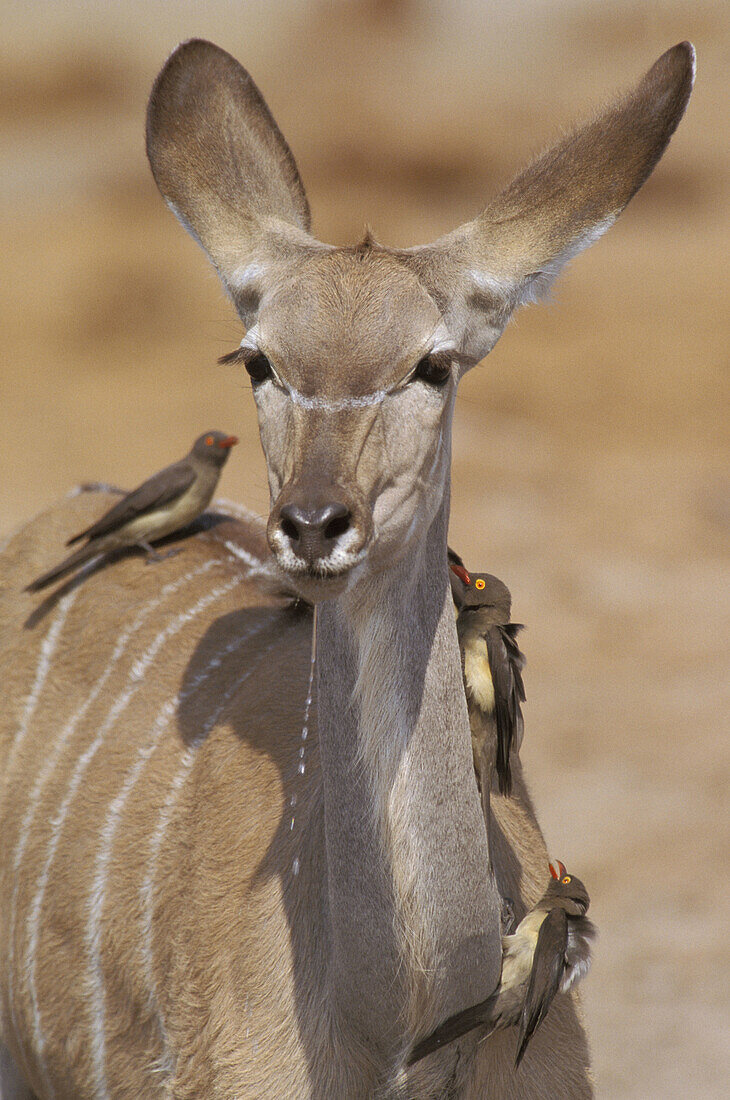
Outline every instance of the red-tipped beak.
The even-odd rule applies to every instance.
[[[470,585],[471,583],[470,577],[466,569],[462,566],[454,563],[450,563],[450,568],[466,585]]]
[[[553,879],[558,880],[566,875],[566,867],[559,859],[557,862],[557,867],[551,862],[549,865],[551,875]]]
[[[239,441],[238,437],[231,435],[220,441],[219,446],[223,448],[230,448],[237,444]]]

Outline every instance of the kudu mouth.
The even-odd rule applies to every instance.
[[[372,517],[364,502],[339,486],[320,484],[305,488],[300,484],[290,484],[283,489],[271,512],[267,527],[268,542],[282,570],[296,578],[323,581],[344,576],[365,557],[373,529]]]

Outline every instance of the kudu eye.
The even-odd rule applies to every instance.
[[[272,376],[272,371],[270,363],[266,356],[259,352],[251,359],[245,361],[245,367],[254,385],[261,383]]]
[[[419,380],[439,389],[445,386],[451,375],[451,360],[448,354],[437,353],[426,356],[419,361],[412,376],[412,380]]]

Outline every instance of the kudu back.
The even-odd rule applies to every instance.
[[[477,218],[430,245],[394,251],[369,238],[352,248],[331,248],[311,236],[308,203],[292,154],[248,73],[210,42],[190,41],[173,52],[152,89],[147,130],[149,161],[163,197],[212,260],[246,328],[241,346],[230,358],[250,373],[270,482],[271,510],[266,526],[247,515],[214,517],[182,542],[183,553],[149,568],[134,554],[90,569],[39,603],[22,588],[56,559],[60,545],[109,506],[104,492],[74,493],[17,533],[3,549],[0,597],[0,672],[4,689],[0,747],[0,1096],[169,1098],[582,1097],[592,1094],[587,1046],[573,997],[559,995],[518,1071],[513,1070],[514,1038],[505,1032],[479,1044],[469,1037],[407,1069],[407,1052],[443,1018],[489,994],[500,976],[500,897],[511,897],[517,918],[544,892],[547,854],[516,760],[514,798],[492,797],[493,823],[486,830],[476,787],[446,562],[452,418],[457,380],[492,348],[517,305],[541,295],[565,262],[609,227],[655,166],[683,114],[692,86],[695,56],[687,43],[667,51],[629,94],[563,139],[516,178]]]

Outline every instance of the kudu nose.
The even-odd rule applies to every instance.
[[[280,527],[291,543],[295,553],[309,563],[328,556],[335,546],[339,537],[349,530],[351,525],[351,512],[343,503],[334,502],[315,509],[307,509],[295,503],[290,503],[283,506],[280,512]]]

